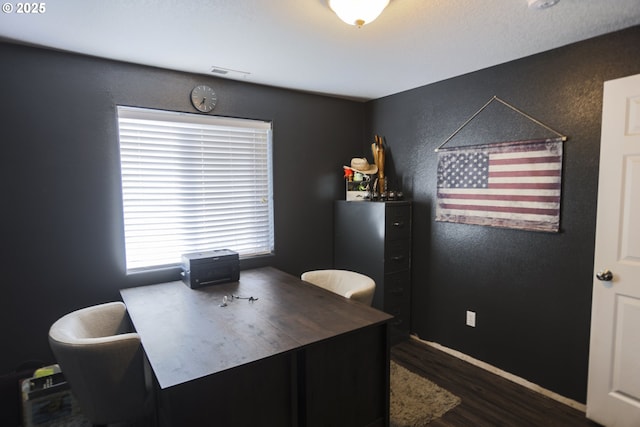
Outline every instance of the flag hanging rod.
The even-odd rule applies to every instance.
[[[507,107],[520,114],[526,118],[532,121],[538,125],[552,132],[558,136],[561,137],[562,141],[566,141],[567,137],[556,131],[543,123],[517,108],[505,101],[494,95],[491,99],[487,102],[475,113],[470,117],[457,129],[442,143],[433,151],[437,152],[466,126],[489,105],[494,101],[498,101]]]

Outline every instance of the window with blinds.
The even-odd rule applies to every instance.
[[[127,270],[132,271],[178,264],[182,254],[217,249],[230,249],[239,253],[241,258],[271,253],[274,247],[271,155],[272,129],[270,122],[117,106],[119,131],[125,244]]]

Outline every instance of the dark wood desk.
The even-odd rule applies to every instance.
[[[154,373],[158,395],[158,411],[161,425],[278,426],[381,426],[389,424],[389,357],[388,322],[392,317],[372,308],[338,296],[273,268],[242,271],[239,281],[192,290],[180,281],[120,290],[121,294]],[[244,299],[229,300],[226,307],[220,307],[225,295],[258,298],[254,302]]]

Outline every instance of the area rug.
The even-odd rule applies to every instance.
[[[390,427],[422,427],[428,425],[431,421],[440,417],[460,403],[461,399],[430,381],[413,373],[391,360],[390,371]]]

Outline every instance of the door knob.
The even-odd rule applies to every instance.
[[[609,270],[607,269],[599,271],[596,275],[597,279],[601,281],[611,281],[613,278],[613,273]]]

